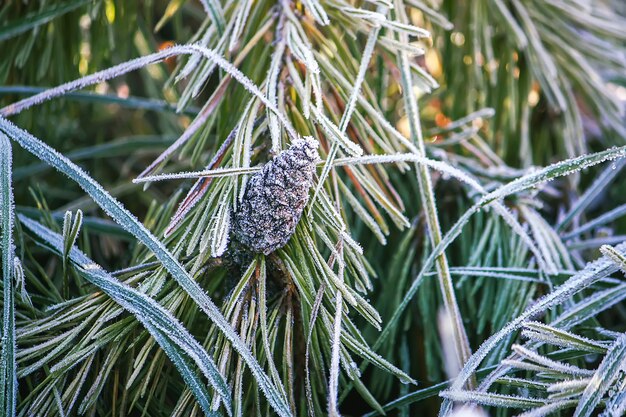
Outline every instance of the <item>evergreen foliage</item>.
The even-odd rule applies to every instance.
[[[411,415],[474,416],[623,415],[626,411],[626,185],[618,180],[626,163],[626,7],[621,0],[142,0],[7,1],[0,6],[0,236],[3,298],[0,355],[0,416],[226,416]]]

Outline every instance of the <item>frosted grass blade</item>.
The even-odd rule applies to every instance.
[[[151,232],[119,202],[108,194],[102,187],[79,167],[59,153],[27,132],[19,128],[0,116],[0,129],[6,132],[8,136],[29,152],[68,176],[84,189],[103,210],[153,252],[157,259],[162,262],[164,267],[227,338],[249,367],[259,386],[271,405],[279,415],[286,416],[291,415],[289,407],[284,401],[248,348],[222,314],[219,309],[198,284],[191,277],[179,262]]]
[[[545,405],[546,401],[542,399],[518,396],[505,395],[487,392],[465,391],[461,390],[455,391],[445,391],[440,395],[446,398],[454,401],[463,402],[478,403],[484,405],[499,407],[518,408],[526,409]]]
[[[5,416],[15,416],[17,395],[17,381],[15,355],[16,348],[14,300],[13,273],[14,260],[13,229],[14,207],[11,179],[12,157],[11,144],[6,136],[0,132],[0,208],[1,234],[0,248],[2,255],[3,300],[2,331],[0,359],[0,409]]]
[[[603,245],[600,249],[601,253],[614,261],[618,267],[622,270],[622,272],[626,273],[626,258],[612,247],[608,245]]]
[[[449,315],[453,328],[455,352],[459,364],[465,363],[471,354],[471,349],[456,297],[449,270],[449,263],[444,249],[438,255],[436,261],[439,286],[446,311]],[[399,69],[401,73],[401,80],[403,92],[402,96],[409,125],[410,136],[417,149],[416,155],[426,156],[424,140],[420,118],[418,102],[413,91],[414,84],[410,68],[410,60],[408,54],[404,51],[399,51],[397,58]],[[429,241],[433,247],[439,246],[442,241],[442,234],[432,180],[426,167],[422,165],[416,165],[416,173],[419,189],[420,203],[425,213]],[[408,26],[409,21],[404,5],[401,1],[395,0],[395,12],[399,25]],[[400,30],[396,35],[399,42],[408,44],[409,38],[408,33]],[[467,383],[470,387],[474,384],[471,378]],[[429,32],[425,31],[421,36],[429,36]],[[412,34],[419,36],[419,32]]]
[[[561,231],[567,227],[575,217],[585,210],[605,188],[609,186],[613,180],[617,177],[626,163],[626,161],[619,161],[606,168],[585,191],[576,203],[563,218],[559,223],[556,228],[557,231]]]
[[[273,103],[269,102],[265,96],[260,90],[249,78],[217,52],[199,45],[179,45],[168,48],[159,52],[130,60],[123,63],[47,90],[43,92],[11,104],[1,109],[0,114],[5,117],[16,114],[33,106],[75,90],[84,88],[124,74],[151,64],[160,62],[168,58],[183,54],[198,55],[212,61],[219,66],[243,86],[277,116],[279,121],[283,124],[288,134],[293,138],[297,138],[297,134],[291,124],[285,116]]]
[[[604,395],[611,387],[617,378],[623,378],[626,371],[626,334],[622,334],[611,347],[598,368],[584,392],[579,402],[573,417],[587,417],[591,415],[597,406],[602,400]]]
[[[598,280],[615,272],[617,268],[612,261],[606,257],[602,257],[594,262],[590,263],[582,270],[573,276],[565,283],[550,293],[539,300],[524,311],[521,315],[507,323],[503,328],[486,340],[465,365],[459,376],[451,386],[451,391],[457,391],[461,390],[466,380],[470,378],[481,362],[491,350],[495,348],[500,341],[510,333],[518,329],[528,320],[532,317],[543,311],[561,303],[572,295],[587,287]],[[440,411],[440,415],[446,415],[450,408],[450,402],[444,402]],[[623,253],[626,249],[626,242],[615,249]]]
[[[200,0],[200,4],[201,3],[206,13],[211,16],[212,21],[214,22],[217,28],[220,35],[224,33],[225,19],[219,1],[213,0]]]
[[[183,378],[196,397],[206,414],[212,414],[209,408],[210,398],[203,383],[192,370],[188,361],[180,351],[184,353],[197,364],[219,394],[230,414],[231,404],[231,395],[229,387],[212,359],[205,350],[174,316],[155,301],[143,293],[119,281],[104,270],[81,251],[72,246],[69,252],[69,259],[83,276],[91,283],[103,291],[122,307],[134,315],[142,323],[163,349],[178,368]],[[20,222],[55,250],[60,256],[65,252],[63,237],[46,228],[37,222],[20,215]]]
[[[476,204],[465,212],[443,237],[441,241],[432,251],[424,262],[422,268],[403,297],[402,301],[396,308],[392,316],[374,344],[374,348],[379,347],[388,335],[390,331],[395,325],[417,291],[423,280],[426,273],[430,271],[434,264],[436,257],[446,249],[458,236],[473,214],[482,208],[509,195],[532,187],[540,183],[548,181],[557,177],[567,175],[582,169],[610,160],[625,157],[626,147],[620,147],[563,161],[519,178],[497,189],[481,198]],[[464,370],[468,369],[470,362],[474,370],[491,349],[509,332],[518,329],[532,314],[519,322],[514,321],[515,325],[510,329],[502,329],[505,333],[493,335],[487,342],[492,343],[485,351],[478,350],[466,364]],[[558,297],[562,296],[567,285],[581,285],[587,286],[606,275],[595,277],[588,282],[584,280],[580,283],[576,284],[574,278],[579,276],[580,272],[559,288],[560,292],[556,294],[552,293],[545,297]],[[483,356],[475,363],[471,362],[479,353]],[[577,292],[577,289],[567,287],[569,293]],[[460,377],[468,377],[462,370]],[[533,306],[537,308],[540,303]],[[497,336],[497,340],[491,340]],[[481,349],[487,345],[484,344]],[[449,403],[443,405],[449,406]],[[461,386],[456,389],[460,390]]]

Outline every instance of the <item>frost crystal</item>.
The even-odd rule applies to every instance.
[[[251,177],[247,185],[244,196],[234,217],[234,225],[233,232],[237,240],[254,252],[268,254],[285,245],[294,232],[309,197],[309,190],[313,183],[316,162],[320,159],[317,151],[318,143],[315,139],[307,137],[294,140],[290,148],[282,152],[276,157],[265,165],[262,170]]]

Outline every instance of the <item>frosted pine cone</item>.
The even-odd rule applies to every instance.
[[[291,146],[265,165],[261,171],[253,175],[247,184],[244,196],[234,217],[234,223],[233,232],[237,240],[254,252],[268,254],[285,245],[295,231],[296,226],[300,219],[309,196],[309,190],[313,183],[313,177],[319,156],[317,151],[318,143],[314,138],[306,137],[294,140]]]

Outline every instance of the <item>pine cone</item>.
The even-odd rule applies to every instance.
[[[289,149],[282,152],[264,166],[262,170],[253,175],[247,184],[243,199],[234,217],[234,223],[233,232],[237,240],[256,253],[268,254],[285,245],[295,231],[296,226],[300,219],[309,196],[309,190],[313,183],[313,177],[319,156],[317,151],[318,143],[315,139],[308,137],[294,140]]]

